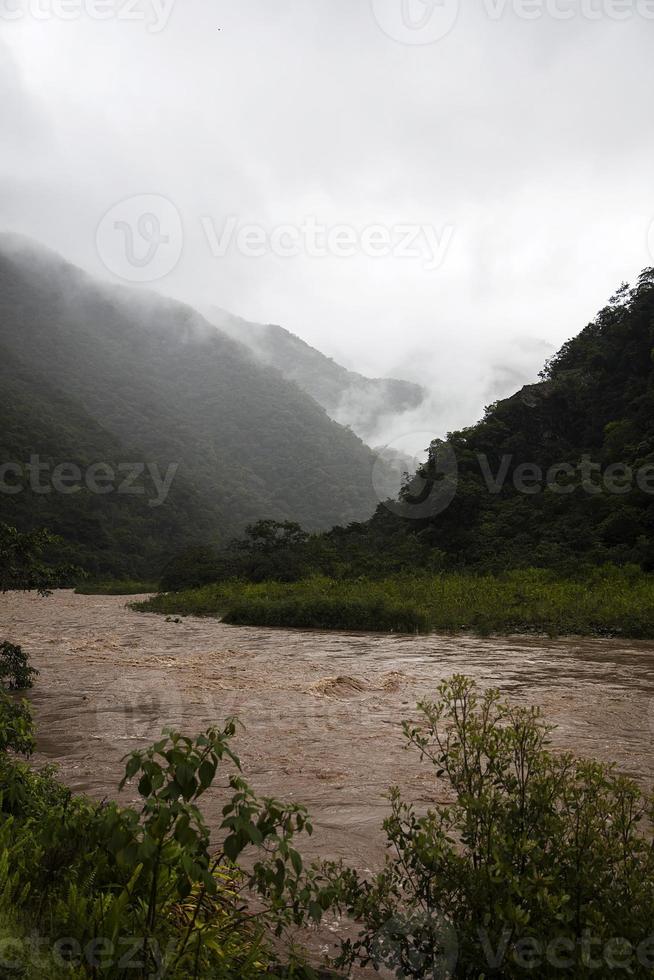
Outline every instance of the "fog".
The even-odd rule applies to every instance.
[[[383,437],[415,451],[417,432],[438,434],[475,421],[486,404],[535,378],[546,357],[591,319],[619,284],[654,262],[654,131],[652,125],[654,6],[646,1],[568,0],[457,5],[456,0],[310,0],[208,2],[204,0],[0,0],[0,228],[27,233],[96,275],[158,291],[201,307],[215,304],[251,321],[279,323],[354,371],[377,376],[392,375],[418,382],[431,393],[422,409],[399,420]]]

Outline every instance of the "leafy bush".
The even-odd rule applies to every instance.
[[[36,590],[40,596],[48,596],[53,588],[60,587],[82,574],[79,568],[68,565],[55,566],[47,560],[48,552],[60,542],[59,538],[43,529],[22,533],[12,526],[0,521],[0,594],[12,590]]]
[[[282,933],[288,924],[302,922],[314,889],[292,841],[295,833],[312,830],[302,806],[257,799],[239,773],[240,762],[229,746],[235,727],[231,721],[221,730],[212,728],[193,740],[171,730],[151,748],[128,756],[123,784],[136,779],[141,808],[120,808],[114,803],[99,804],[73,795],[56,781],[50,771],[38,772],[0,755],[0,869],[4,874],[0,897],[0,913],[12,915],[52,937],[67,936],[69,959],[86,974],[111,978],[164,976],[174,978],[276,976],[275,958],[264,936],[267,929]],[[210,846],[209,832],[196,803],[212,784],[221,761],[232,763],[231,796],[225,806],[221,844]],[[246,908],[244,894],[254,888],[258,895],[258,912]],[[246,849],[254,851],[247,874],[237,863]],[[299,964],[295,976],[310,976]]]
[[[390,792],[391,814],[384,824],[390,854],[382,873],[366,878],[337,864],[326,865],[325,872],[335,890],[338,909],[363,924],[359,939],[343,943],[339,966],[361,963],[390,968],[399,977],[519,977],[530,970],[540,977],[610,976],[617,962],[632,976],[650,976],[654,959],[651,933],[654,902],[654,850],[651,839],[654,800],[643,797],[637,784],[607,766],[548,751],[548,731],[537,709],[508,706],[493,689],[481,695],[472,680],[457,675],[439,687],[439,701],[420,704],[421,722],[404,724],[405,738],[434,767],[436,779],[444,779],[452,803],[420,813],[394,789]]]
[[[23,652],[21,647],[5,641],[0,644],[0,685],[11,690],[23,690],[33,686],[33,678],[38,675],[39,671],[28,664],[28,655]]]
[[[35,745],[34,732],[30,708],[28,702],[15,700],[0,689],[0,766],[3,754],[9,751],[28,756],[33,752]]]

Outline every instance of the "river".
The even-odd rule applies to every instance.
[[[554,745],[615,763],[650,786],[654,776],[654,643],[603,639],[526,637],[412,636],[231,627],[212,619],[186,618],[177,623],[160,616],[129,611],[125,597],[81,596],[62,590],[45,599],[14,592],[0,598],[2,635],[23,646],[41,673],[31,694],[39,732],[36,763],[56,763],[64,780],[73,788],[99,798],[115,794],[125,753],[156,738],[164,726],[173,725],[193,734],[234,714],[243,722],[235,743],[248,778],[259,792],[306,803],[315,821],[315,835],[303,848],[308,856],[342,857],[361,868],[377,864],[383,852],[381,822],[387,810],[386,788],[395,783],[418,804],[436,802],[442,792],[428,767],[404,749],[400,722],[414,714],[417,700],[434,695],[438,681],[460,671],[520,702],[541,704],[548,722],[556,726]],[[225,778],[206,798],[205,810],[211,824],[216,822],[224,796]],[[122,798],[129,802],[136,794],[128,787]]]

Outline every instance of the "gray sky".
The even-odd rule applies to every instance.
[[[620,283],[654,262],[647,241],[654,215],[654,0],[466,0],[357,0],[51,0],[0,0],[0,226],[31,234],[95,273],[119,281],[125,278],[199,304],[217,304],[249,319],[282,324],[337,359],[365,373],[394,374],[422,382],[435,394],[428,408],[410,426],[436,434],[475,421],[485,404],[535,376],[545,357],[586,323]]]

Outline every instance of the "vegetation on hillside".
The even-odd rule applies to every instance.
[[[57,562],[55,556],[61,545],[61,540],[41,527],[29,532],[21,533],[14,527],[0,522],[0,594],[12,590],[35,591],[42,596],[47,596],[54,589],[81,576],[81,569]]]
[[[354,531],[352,536],[373,553],[393,550],[393,537],[399,533],[426,549],[441,552],[448,567],[471,567],[491,571],[536,565],[568,572],[583,566],[638,563],[646,572],[654,567],[654,268],[643,272],[635,288],[622,287],[596,320],[563,347],[544,369],[541,382],[489,407],[481,423],[448,436],[448,451],[457,462],[457,488],[448,507],[432,514],[413,505],[409,496],[398,515],[381,506],[371,521]],[[434,442],[431,459],[418,485],[438,484],[439,459],[444,449]]]
[[[0,410],[0,458],[20,468],[5,475],[8,487],[23,486],[20,492],[0,492],[0,518],[24,530],[45,525],[66,540],[70,559],[83,564],[96,577],[156,574],[169,555],[192,543],[225,542],[249,522],[268,515],[279,520],[298,520],[313,530],[364,518],[373,512],[376,501],[371,483],[372,453],[352,432],[332,421],[314,400],[206,321],[193,309],[159,296],[101,284],[39,247],[4,236],[0,241],[0,381],[4,393]],[[39,479],[43,486],[59,464],[73,464],[86,475],[91,464],[104,463],[117,475],[111,492],[103,471],[100,492],[92,492],[85,483],[64,492],[33,490],[26,468],[34,456],[46,467]],[[156,466],[161,475],[177,467],[163,502],[149,470]],[[146,467],[120,492],[116,491],[130,474],[120,466]]]
[[[472,626],[478,613],[489,628],[527,625],[558,630],[558,610],[547,610],[547,589],[542,593],[543,610],[498,609],[488,615],[473,594],[483,587],[488,590],[482,605],[490,607],[497,594],[490,579],[475,576],[536,568],[551,570],[562,580],[593,579],[594,570],[608,564],[640,567],[645,575],[654,570],[654,269],[645,270],[633,290],[624,285],[594,321],[545,365],[541,382],[489,407],[482,422],[432,443],[427,463],[404,486],[398,500],[381,503],[370,520],[307,535],[295,524],[291,532],[271,521],[252,524],[241,539],[219,550],[207,546],[180,552],[167,564],[160,583],[163,590],[180,590],[228,580],[300,582],[315,575],[344,581],[385,579],[398,573],[417,575],[457,572],[471,574],[471,606],[456,621]],[[563,616],[563,623],[584,632],[598,628],[638,635],[652,635],[647,615],[635,596],[622,621],[615,618],[610,600],[605,614]],[[280,611],[279,620],[317,626],[327,619],[298,609],[306,585],[287,592],[293,607]],[[435,627],[451,621],[446,602],[444,612],[429,614]],[[370,596],[391,586],[351,586]],[[345,627],[352,618],[344,613],[335,618]],[[261,604],[252,616],[263,617]],[[271,606],[265,616],[275,622]]]

